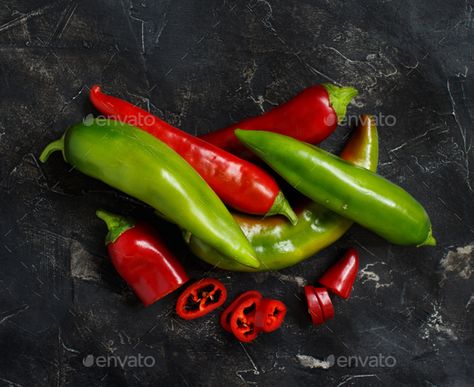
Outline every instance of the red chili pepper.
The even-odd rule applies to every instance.
[[[230,321],[231,315],[234,310],[244,299],[251,298],[255,299],[260,300],[262,297],[261,293],[255,290],[250,290],[243,293],[233,300],[220,315],[220,323],[223,329],[227,331],[227,332],[231,332]]]
[[[343,257],[326,271],[319,281],[319,283],[327,288],[333,293],[345,299],[349,298],[353,285],[357,275],[359,264],[359,256],[357,250],[353,248],[346,251]]]
[[[305,294],[308,306],[308,311],[311,317],[313,325],[319,325],[324,322],[324,318],[321,306],[315,292],[315,288],[309,285],[304,287]]]
[[[106,243],[109,255],[114,266],[121,276],[133,290],[145,306],[150,305],[178,288],[187,281],[188,277],[182,266],[148,225],[141,223],[135,224],[132,220],[101,210],[97,210],[96,215],[105,222],[109,231],[106,237]]]
[[[330,297],[326,288],[322,288],[316,287],[314,290],[320,304],[323,313],[324,321],[326,321],[333,318],[334,316],[334,308],[331,300]]]
[[[290,100],[267,112],[260,116],[249,118],[228,127],[201,136],[202,139],[230,152],[237,154],[248,155],[248,151],[240,142],[234,134],[235,129],[270,131],[290,136],[302,141],[314,144],[321,142],[335,130],[339,121],[345,116],[347,104],[357,95],[356,89],[349,87],[340,87],[330,84],[324,84],[309,87]]]
[[[268,215],[281,214],[287,217],[292,223],[296,223],[297,218],[283,194],[274,178],[261,168],[245,160],[239,158],[203,140],[193,136],[174,127],[148,112],[126,101],[102,93],[99,86],[93,86],[90,93],[90,98],[95,107],[102,113],[115,119],[135,126],[151,134],[171,147],[195,168],[195,169],[226,204],[242,212],[259,215]]]
[[[239,303],[231,314],[230,323],[231,330],[235,337],[242,342],[251,342],[257,337],[260,331],[255,325],[255,318],[257,309],[261,300],[259,297],[246,297]]]
[[[281,301],[272,299],[265,298],[261,300],[258,306],[255,317],[255,326],[256,328],[265,332],[272,332],[278,329],[282,324],[287,311],[286,307]]]
[[[176,306],[176,311],[179,316],[184,319],[189,320],[195,319],[203,316],[211,312],[221,306],[226,301],[227,295],[227,291],[223,283],[216,279],[208,278],[197,281],[184,290],[178,299]]]

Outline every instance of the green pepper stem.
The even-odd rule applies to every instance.
[[[64,154],[64,136],[59,139],[52,142],[45,147],[40,156],[39,159],[42,163],[45,163],[53,152],[59,151],[63,152],[63,156]]]
[[[128,218],[100,209],[96,211],[96,216],[105,222],[107,226],[109,232],[106,236],[105,241],[106,245],[114,242],[126,231],[131,228],[135,227],[135,222]]]
[[[336,113],[338,120],[339,124],[346,115],[347,106],[351,101],[354,97],[358,95],[358,91],[352,87],[340,87],[330,83],[326,83],[322,85],[328,93],[330,101],[332,107]]]
[[[292,225],[296,225],[298,221],[298,218],[291,207],[284,195],[280,190],[271,208],[266,215],[268,216],[275,215],[279,214],[284,216],[289,219]]]

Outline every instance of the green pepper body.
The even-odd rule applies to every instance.
[[[57,150],[62,150],[64,159],[82,173],[98,179],[115,188],[148,204],[164,215],[168,219],[197,236],[221,253],[245,265],[258,268],[259,264],[252,247],[223,203],[194,169],[172,149],[151,135],[132,126],[113,120],[96,119],[69,128],[60,140],[53,142],[43,152],[39,160],[45,162],[51,153]]]
[[[341,215],[358,223],[394,244],[405,245],[435,245],[435,240],[432,235],[430,219],[422,205],[403,189],[377,174],[366,169],[354,165],[324,150],[296,140],[290,137],[263,131],[246,131],[236,130],[235,134],[243,143],[251,149],[296,189],[314,201]]]
[[[353,222],[316,203],[309,201],[295,211],[298,217],[297,225],[293,226],[281,218],[274,217],[268,218],[258,218],[246,215],[234,214],[236,220],[253,246],[261,265],[258,269],[252,269],[239,264],[214,249],[208,244],[193,235],[188,235],[187,241],[192,251],[201,259],[213,265],[223,269],[237,271],[256,271],[277,270],[294,265],[306,259],[335,242],[350,228]],[[378,163],[378,134],[373,118],[363,115],[361,124],[345,147],[341,155],[346,160],[362,167],[375,171]]]

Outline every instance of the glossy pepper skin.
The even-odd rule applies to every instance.
[[[197,171],[222,200],[226,204],[244,213],[260,215],[270,215],[281,214],[285,216],[292,222],[296,223],[296,216],[280,190],[274,178],[261,168],[228,152],[176,128],[148,112],[128,102],[101,92],[100,87],[96,85],[91,88],[90,99],[96,108],[103,114],[123,122],[136,126],[159,139],[175,150],[179,154]]]
[[[262,299],[261,293],[255,290],[250,290],[241,294],[229,304],[221,314],[219,319],[221,327],[227,332],[231,332],[230,322],[230,318],[232,313],[239,304],[245,299],[250,298],[258,300]]]
[[[314,287],[314,291],[321,307],[324,319],[324,321],[334,318],[334,314],[335,314],[333,305],[330,297],[328,292],[326,288],[316,287]]]
[[[244,265],[258,267],[259,263],[250,244],[223,203],[194,169],[174,151],[165,144],[142,130],[114,120],[97,119],[78,124],[68,129],[60,139],[48,145],[40,156],[41,162],[45,162],[53,151],[62,151],[64,159],[82,173],[98,179],[115,188],[150,205],[170,220],[187,230],[191,230],[223,254],[232,258]]]
[[[239,341],[249,343],[253,341],[261,331],[255,326],[255,320],[257,309],[262,298],[254,297],[246,297],[237,305],[231,314],[229,324],[234,335]]]
[[[210,246],[194,236],[190,235],[186,240],[194,254],[203,260],[222,269],[237,271],[256,271],[277,270],[294,265],[306,259],[335,242],[350,228],[352,222],[320,205],[309,201],[297,210],[298,222],[296,226],[292,226],[287,222],[274,218],[258,219],[254,217],[234,213],[234,217],[251,243],[262,265],[257,269],[251,269],[238,264],[218,252]],[[361,122],[340,155],[348,161],[375,172],[378,162],[378,135],[374,118],[369,116],[361,116]]]
[[[282,324],[284,320],[287,310],[286,306],[281,301],[273,299],[265,298],[260,301],[260,302],[257,308],[255,316],[255,325],[256,329],[262,330],[264,332],[269,333],[274,331],[278,329]]]
[[[436,245],[435,240],[432,235],[430,220],[423,206],[406,191],[383,177],[366,169],[355,166],[340,158],[319,148],[283,135],[262,131],[250,131],[236,130],[235,134],[243,143],[251,149],[289,183],[300,192],[316,202],[372,231],[392,243],[402,245]]]
[[[314,286],[308,285],[304,287],[305,296],[308,308],[308,312],[310,315],[313,325],[319,325],[323,324],[325,320],[324,317],[321,305],[316,295]]]
[[[107,250],[111,260],[117,271],[139,298],[145,306],[149,306],[181,286],[189,279],[183,267],[180,263],[166,247],[150,226],[143,223],[136,223],[132,220],[103,210],[97,210],[96,215],[106,223],[108,230],[106,241]]]
[[[359,264],[359,256],[357,250],[353,248],[346,251],[343,257],[328,269],[319,280],[318,282],[333,293],[344,299],[348,299],[352,290],[353,285],[357,276]]]
[[[247,155],[248,151],[234,135],[235,129],[250,130],[264,130],[287,135],[306,142],[316,144],[328,137],[336,128],[338,122],[345,116],[347,105],[357,94],[357,90],[351,87],[340,87],[330,84],[323,84],[309,87],[287,102],[259,116],[246,119],[234,125],[201,136],[202,139],[230,152],[237,154]]]
[[[182,318],[186,320],[192,320],[201,317],[210,313],[224,304],[227,298],[227,291],[223,283],[216,279],[210,278],[204,278],[194,283],[187,287],[177,300],[176,309],[176,313]]]

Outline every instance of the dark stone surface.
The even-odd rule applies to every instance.
[[[474,100],[473,51],[474,28],[472,0],[376,1],[195,1],[64,1],[2,0],[0,7],[0,181],[1,188],[0,257],[0,385],[259,385],[470,385],[473,379],[473,303],[472,268],[474,232],[472,125]],[[202,133],[272,108],[308,86],[327,80],[357,86],[361,95],[348,111],[353,117],[362,112],[394,116],[380,123],[381,174],[406,188],[425,205],[432,219],[438,247],[417,249],[393,246],[355,226],[337,244],[296,267],[278,272],[253,275],[215,271],[196,259],[182,246],[177,229],[155,219],[151,210],[100,183],[73,171],[56,155],[46,166],[38,165],[38,155],[44,145],[93,110],[86,97],[89,86],[100,82],[106,90],[149,109],[190,133]],[[232,296],[251,287],[285,301],[290,310],[282,330],[261,337],[252,345],[241,345],[218,328],[217,313],[194,322],[182,322],[172,314],[176,293],[144,310],[114,271],[103,247],[104,225],[93,216],[98,206],[145,218],[158,225],[194,278],[210,275],[223,279]],[[360,246],[362,269],[351,300],[334,299],[336,318],[320,328],[310,326],[299,282],[313,282],[346,246]],[[155,367],[85,367],[82,360],[87,356],[154,356]],[[338,150],[350,128],[343,126],[323,147]],[[395,367],[361,363],[372,356],[395,357]],[[325,370],[314,359],[326,360],[331,354],[339,363]],[[350,367],[340,366],[346,355],[362,357]]]

